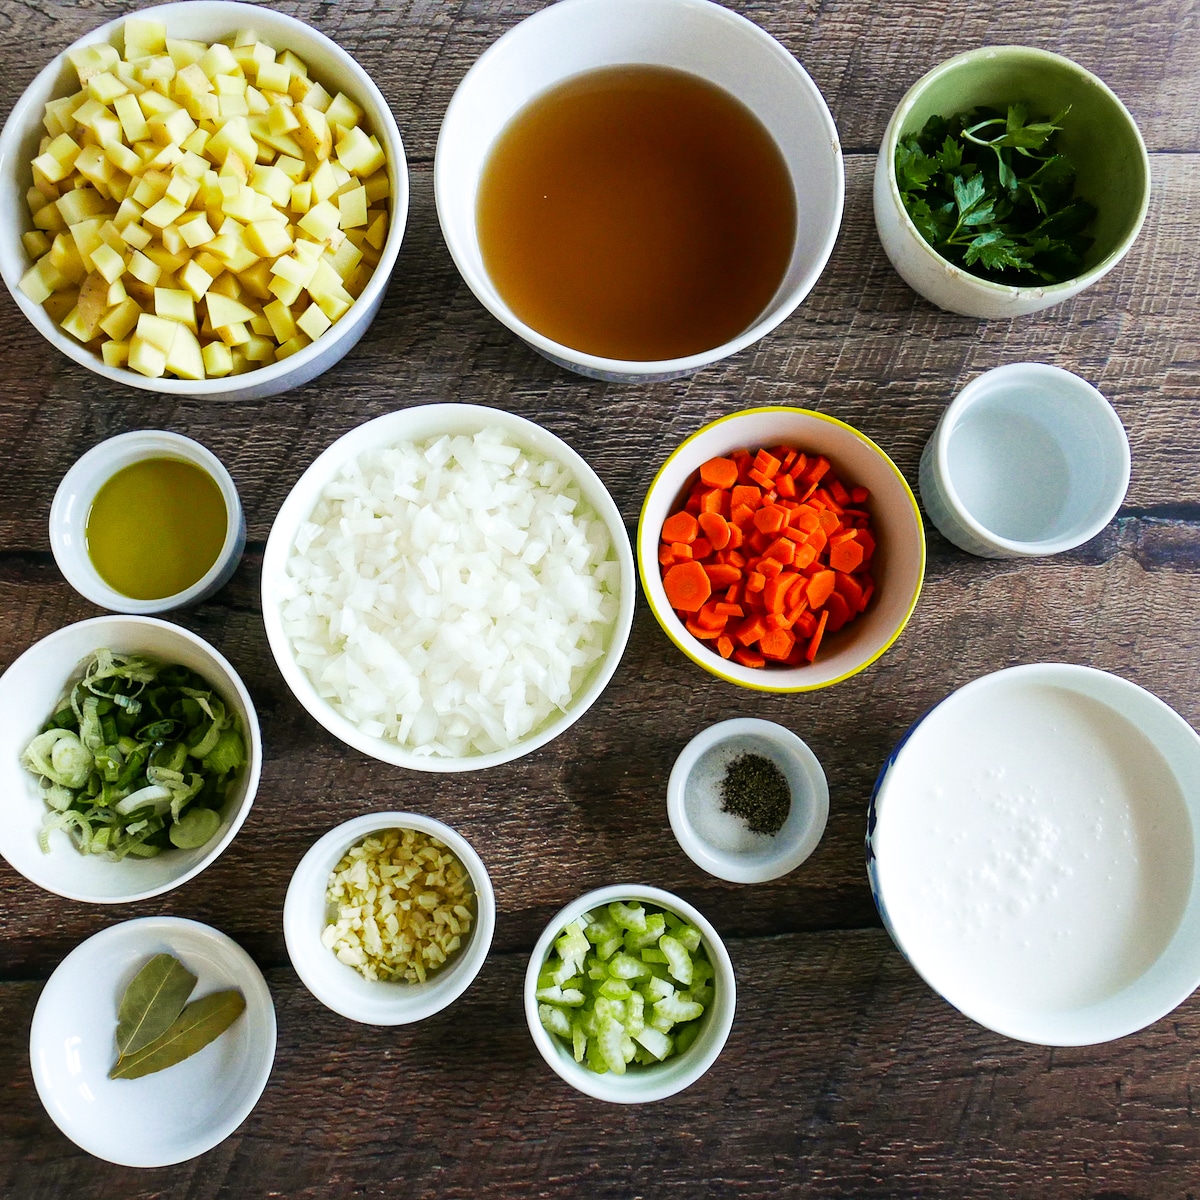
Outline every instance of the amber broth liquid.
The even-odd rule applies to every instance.
[[[560,344],[585,353],[624,360],[655,361],[699,353],[720,346],[750,327],[771,301],[790,263],[796,231],[795,195],[783,155],[759,120],[729,93],[691,74],[658,66],[624,66],[598,69],[570,79],[533,100],[501,133],[485,164],[477,201],[477,227],[484,264],[500,296],[524,323]]]

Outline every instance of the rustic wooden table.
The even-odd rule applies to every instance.
[[[538,0],[472,3],[280,2],[356,55],[392,104],[409,153],[414,199],[404,247],[383,309],[356,351],[312,385],[263,403],[176,402],[108,384],[57,355],[1,296],[4,345],[0,405],[0,665],[63,625],[96,614],[62,579],[49,553],[46,518],[54,488],[75,457],[107,436],[144,426],[177,430],[207,443],[231,469],[245,504],[250,539],[240,571],[221,595],[176,619],[216,643],[243,675],[260,710],[267,753],[257,804],[233,846],[199,878],[159,899],[116,909],[71,903],[35,889],[0,861],[0,1193],[15,1198],[354,1197],[913,1195],[1184,1196],[1200,1189],[1196,998],[1143,1032],[1106,1046],[1057,1051],[1010,1042],[967,1021],[923,985],[882,931],[866,886],[862,850],[867,796],[881,761],[909,722],[955,687],[998,667],[1050,659],[1091,664],[1136,680],[1199,724],[1200,468],[1193,411],[1200,382],[1196,224],[1200,208],[1200,8],[1191,0],[949,4],[946,0],[752,0],[735,4],[802,60],[830,103],[846,149],[847,199],[844,227],[828,268],[801,309],[756,347],[685,381],[639,387],[592,384],[545,363],[488,316],[461,281],[438,234],[431,167],[441,114],[465,69],[495,38],[540,6]],[[1135,469],[1119,518],[1087,546],[1050,560],[1004,564],[967,557],[931,531],[923,599],[900,642],[869,670],[827,692],[788,698],[749,694],[705,675],[671,646],[640,599],[625,659],[604,696],[567,735],[507,768],[455,777],[416,775],[369,760],[326,735],[291,698],[268,652],[257,597],[262,548],[276,510],[301,471],[330,441],[366,419],[414,403],[464,399],[502,407],[539,421],[583,453],[609,487],[632,530],[645,488],[667,451],[708,419],[753,403],[799,403],[849,420],[885,447],[914,485],[920,450],[949,398],[982,370],[1019,359],[1051,362],[1081,373],[1112,399],[1128,430]],[[876,149],[891,109],[911,82],[937,61],[983,43],[1022,43],[1060,50],[1105,78],[1135,113],[1151,152],[1154,193],[1143,236],[1119,269],[1071,303],[1022,320],[983,322],[942,313],[916,297],[889,267],[872,226],[870,187]],[[69,949],[108,924],[161,912],[200,919],[237,938],[265,971],[279,1014],[278,1058],[261,1102],[238,1131],[210,1153],[175,1168],[134,1172],[91,1159],[59,1133],[36,1098],[27,1056],[30,1019],[43,982]],[[529,948],[553,911],[583,890],[615,881],[654,882],[695,902],[723,932],[738,972],[740,1003],[732,1035],[717,1065],[685,1094],[640,1110],[609,1107],[576,1094],[547,1070],[525,1030],[519,990]],[[473,988],[445,1013],[411,1028],[379,1029],[349,1023],[322,1007],[297,980],[284,951],[280,909],[298,858],[324,830],[357,814],[391,806],[431,813],[463,831],[491,869],[500,913],[493,951]],[[709,723],[739,714],[773,718],[800,732],[821,759],[831,784],[830,824],[818,852],[792,876],[756,888],[725,885],[694,868],[671,838],[664,805],[668,770],[684,743]],[[113,0],[38,5],[0,0],[5,113],[42,63],[86,31],[131,7]]]

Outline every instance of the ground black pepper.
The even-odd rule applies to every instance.
[[[743,754],[729,764],[721,784],[722,809],[743,820],[752,832],[770,835],[776,834],[787,819],[791,805],[791,794],[786,778],[774,762],[760,755]]]

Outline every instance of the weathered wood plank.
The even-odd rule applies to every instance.
[[[414,1200],[488,1200],[501,1197],[764,1197],[782,1194],[889,1199],[935,1195],[1058,1197],[1073,1195],[1183,1196],[1194,1192],[1200,1122],[1192,1108],[1200,1003],[1190,1000],[1169,1018],[1109,1049],[1051,1050],[1007,1041],[973,1026],[929,991],[879,931],[744,940],[730,945],[739,974],[739,1010],[724,1055],[694,1087],[663,1103],[627,1110],[586,1099],[550,1074],[529,1039],[520,1002],[523,955],[491,958],[476,985],[448,1011],[416,1026],[380,1030],[352,1024],[323,1009],[286,969],[267,972],[280,1022],[276,1068],[259,1105],[239,1131],[209,1154],[174,1168],[133,1172],[91,1159],[58,1134],[36,1099],[26,1061],[26,1032],[38,990],[34,984],[0,985],[0,1061],[13,1064],[0,1108],[0,1193],[27,1200],[73,1199],[178,1200],[274,1195],[299,1200],[401,1195]]]

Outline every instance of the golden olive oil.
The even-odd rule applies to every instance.
[[[225,501],[217,483],[205,470],[189,462],[171,458],[150,458],[135,463],[115,473],[97,492],[87,518],[86,535],[89,557],[106,584],[131,599],[154,600],[176,595],[198,582],[215,563],[226,538],[228,520]]]
[[[795,194],[785,159],[770,134],[750,110],[726,91],[696,76],[658,65],[604,67],[572,78],[531,101],[501,132],[485,164],[477,199],[477,228],[484,265],[497,291],[520,319],[537,331],[575,350],[618,359],[652,361],[680,357],[712,349],[739,335],[761,316],[785,276],[795,244],[797,217]]]

